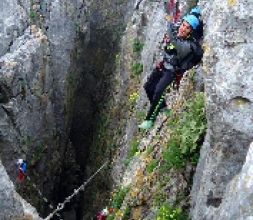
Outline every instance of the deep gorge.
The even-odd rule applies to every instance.
[[[106,207],[114,207],[114,212],[107,218],[117,220],[157,220],[164,216],[176,214],[184,219],[201,220],[243,220],[252,218],[252,157],[253,153],[252,136],[253,132],[252,111],[252,62],[251,25],[253,5],[250,1],[191,1],[179,1],[183,13],[198,2],[201,9],[204,22],[204,37],[203,42],[204,56],[200,65],[187,72],[183,78],[179,91],[169,89],[166,94],[166,100],[172,112],[159,114],[154,128],[147,132],[139,131],[137,125],[142,122],[149,104],[143,86],[156,61],[161,58],[161,41],[166,31],[166,13],[164,1],[105,0],[101,1],[83,0],[1,0],[0,6],[0,220],[42,220],[61,202],[86,180],[106,161],[111,162],[86,187],[84,192],[75,197],[60,213],[65,220],[89,220],[99,211]],[[17,182],[17,167],[16,162],[19,157],[25,159],[28,164],[27,177],[23,183]],[[49,208],[50,203],[55,207]],[[60,219],[56,216],[52,219]]]

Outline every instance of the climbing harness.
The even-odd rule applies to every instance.
[[[180,86],[181,78],[182,80],[183,74],[181,72],[177,71],[176,70],[175,76],[175,80],[173,81],[172,88],[178,91]]]
[[[45,218],[45,220],[53,219],[51,218],[55,215],[65,207],[66,203],[70,202],[71,199],[77,195],[78,195],[79,192],[84,191],[86,185],[102,170],[108,163],[108,161],[104,163],[94,174],[83,183],[79,188],[75,189],[74,190],[73,194],[69,195],[71,196],[66,197],[64,201],[63,202],[58,204],[56,209]]]
[[[175,74],[175,79],[174,79],[172,84],[172,88],[178,91],[180,86],[181,78],[182,80],[183,75],[180,71],[176,71]],[[165,62],[161,61],[157,63],[156,66],[156,70],[158,71],[162,71],[164,69],[164,65],[163,63]],[[161,98],[161,99],[165,97],[164,96],[162,97]]]

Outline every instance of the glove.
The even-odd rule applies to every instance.
[[[164,61],[160,61],[160,62],[156,64],[156,69],[160,71],[162,71],[163,67],[164,67],[163,62]]]

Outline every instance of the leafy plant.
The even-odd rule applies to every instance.
[[[37,15],[35,11],[31,10],[30,11],[29,16],[32,21],[34,22],[37,17]]]
[[[146,112],[143,110],[140,110],[136,111],[136,117],[138,122],[142,121],[143,119],[144,117],[145,119]]]
[[[132,66],[132,69],[131,69],[133,73],[135,76],[139,76],[143,71],[143,64],[138,63],[134,63]]]
[[[162,172],[166,172],[169,169],[173,167],[178,168],[184,167],[185,165],[185,161],[182,155],[179,146],[178,148],[178,143],[174,142],[173,141],[175,140],[171,140],[168,144],[168,148],[163,152],[163,159],[165,163],[162,165],[161,170]]]
[[[131,210],[129,206],[127,206],[125,210],[123,215],[122,220],[128,220],[130,216]]]
[[[153,147],[149,145],[148,145],[146,149],[145,154],[146,156],[150,155],[153,151]]]
[[[172,131],[171,137],[168,143],[167,149],[163,152],[163,156],[164,162],[162,169],[169,169],[173,167],[180,168],[184,167],[189,160],[192,164],[196,164],[198,160],[199,154],[200,141],[203,137],[205,132],[206,127],[206,123],[204,107],[204,97],[203,93],[196,93],[194,97],[185,104],[185,110],[180,118],[177,118],[171,121],[169,126],[171,127]]]
[[[129,190],[129,187],[121,187],[123,188],[119,188],[114,194],[111,202],[111,207],[113,207],[115,209],[120,209],[122,203],[126,195]]]
[[[114,215],[109,215],[108,217],[107,215],[107,220],[113,220],[114,219]]]
[[[169,205],[165,204],[161,206],[158,212],[158,214],[156,218],[156,220],[186,220],[188,219],[187,214],[186,216],[180,208],[178,208],[170,207]]]
[[[143,48],[144,44],[145,43],[142,43],[139,39],[135,39],[133,43],[133,52],[139,53]]]
[[[149,174],[153,172],[156,167],[158,163],[158,160],[154,159],[147,165],[146,169]]]

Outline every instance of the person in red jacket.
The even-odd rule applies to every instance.
[[[18,167],[18,174],[17,179],[19,183],[22,183],[23,182],[25,178],[25,174],[27,169],[27,165],[25,160],[21,159],[18,159],[17,163]]]
[[[98,220],[106,220],[107,216],[113,212],[113,208],[108,208],[110,209],[106,208],[101,211],[97,213],[99,214],[97,214],[95,219]]]

